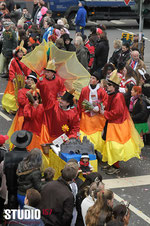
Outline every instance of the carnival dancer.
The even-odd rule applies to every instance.
[[[8,83],[3,96],[2,101],[2,105],[3,109],[4,109],[9,113],[14,113],[17,111],[18,107],[16,101],[14,86],[14,83],[15,75],[19,75],[26,76],[30,74],[31,70],[21,62],[22,57],[27,53],[27,50],[21,46],[18,46],[15,51],[14,58],[11,60],[9,70],[9,78]]]
[[[29,131],[33,133],[32,141],[28,147],[28,149],[29,151],[35,148],[41,148],[40,145],[40,140],[41,128],[43,120],[43,116],[44,112],[43,104],[41,104],[41,100],[40,95],[37,89],[30,89],[26,94],[29,100],[29,104],[28,102],[24,107],[23,113],[24,117],[23,130],[25,130]],[[36,88],[36,85],[35,86]]]
[[[74,104],[73,99],[74,96],[70,93],[66,91],[64,95],[62,96],[60,100],[56,100],[55,98],[47,88],[47,90],[45,89],[41,94],[42,101],[45,112],[46,119],[46,123],[45,126],[48,132],[46,135],[47,135],[47,142],[51,142],[55,139],[60,136],[64,133],[70,138],[76,138],[78,137],[79,127],[79,118],[77,110],[73,105]],[[45,123],[44,121],[43,124]]]
[[[26,95],[26,94],[37,81],[37,76],[35,72],[33,72],[29,75],[27,76],[27,80],[25,82],[25,87],[19,90],[18,91],[17,99],[18,105],[19,107],[17,112],[15,116],[11,126],[8,132],[8,136],[11,137],[11,136],[15,131],[22,130],[22,128],[24,120],[24,113],[23,115],[24,106],[29,103],[28,99]],[[13,146],[11,142],[9,140],[9,149],[11,150]]]
[[[138,133],[137,132],[131,119],[127,108],[126,106],[124,97],[122,93],[119,93],[119,85],[121,80],[119,76],[115,73],[108,81],[107,90],[109,96],[108,99],[108,103],[105,110],[100,110],[101,114],[103,114],[106,119],[106,123],[104,128],[103,139],[104,140],[102,148],[102,157],[103,155],[102,162],[108,162],[108,166],[106,170],[106,174],[113,174],[119,172],[119,161],[127,161],[132,158],[136,157],[140,159],[140,150],[144,145]]]
[[[47,66],[48,67],[44,68],[44,76],[40,77],[38,82],[37,84],[37,88],[40,89],[40,94],[42,95],[48,87],[48,89],[55,98],[56,99],[62,95],[66,90],[63,79],[58,76],[56,70],[55,62],[54,60],[50,60],[49,62],[48,60]]]
[[[95,72],[91,75],[90,82],[90,84],[82,89],[78,103],[78,107],[77,107],[79,114],[80,118],[80,127],[81,139],[83,139],[83,136],[87,136],[87,137],[94,145],[95,150],[96,150],[100,151],[101,149],[102,141],[101,134],[105,125],[105,120],[104,116],[100,113],[100,103],[102,103],[104,107],[105,105],[106,107],[108,96],[106,92],[103,88],[100,88],[100,78],[99,73]],[[88,107],[84,106],[85,101],[87,101],[93,106],[90,111],[89,109],[87,112],[87,108]]]
[[[66,88],[65,88],[63,80],[58,76],[56,70],[55,63],[52,59],[51,61],[48,61],[47,66],[45,69],[44,74],[44,76],[39,78],[39,80],[37,84],[37,88],[39,88],[42,99],[42,102],[44,99],[42,98],[48,98],[48,93],[50,92],[53,96],[55,100],[59,97],[65,92]],[[47,117],[46,112],[44,112],[43,119],[43,121],[41,133],[41,144],[46,143],[48,143],[49,137],[49,130],[48,132],[49,125],[47,125]]]

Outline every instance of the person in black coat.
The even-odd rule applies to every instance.
[[[19,164],[16,172],[18,177],[17,181],[18,187],[17,196],[20,207],[22,209],[24,205],[24,201],[26,192],[28,189],[33,188],[39,191],[40,193],[42,186],[41,177],[41,173],[40,169],[42,165],[42,153],[40,149],[36,148],[35,148],[31,150],[28,156],[23,159]]]
[[[64,46],[67,52],[68,51],[76,51],[76,50],[75,46],[70,42],[74,39],[70,38],[69,34],[65,33],[66,34],[61,35],[61,37],[64,41]]]
[[[129,43],[123,43],[122,45],[122,49],[119,55],[118,54],[117,67],[118,65],[118,64],[122,63],[126,64],[126,63],[130,58],[130,47]]]
[[[118,59],[120,55],[122,48],[121,50],[122,45],[122,41],[118,39],[116,39],[115,41],[114,39],[113,45],[115,50],[114,51],[112,55],[109,60],[109,63],[111,63],[116,67],[117,67],[118,61]]]
[[[26,157],[28,154],[28,152],[26,148],[31,142],[32,138],[32,133],[24,130],[22,130],[14,132],[11,138],[11,142],[16,146],[12,151],[5,154],[4,165],[4,172],[6,176],[6,181],[8,192],[8,208],[12,209],[16,209],[18,208],[17,195],[17,177],[16,172],[19,162],[21,162],[25,156]]]
[[[104,66],[107,62],[109,50],[109,43],[107,37],[106,32],[102,32],[101,34],[97,33],[97,34],[99,38],[99,40],[97,42],[95,49],[95,54],[93,66],[92,70],[93,72],[96,71],[99,73]]]
[[[135,127],[141,136],[142,137],[144,133],[148,132],[148,126],[147,122],[149,114],[148,112],[146,103],[141,97],[142,92],[142,88],[139,86],[133,86],[132,90],[131,91],[131,95],[132,97],[130,101],[129,111],[130,111],[132,119],[135,125]]]
[[[71,181],[75,178],[77,173],[75,168],[68,166],[66,166],[62,171],[62,175],[58,180],[49,182],[48,184],[44,186],[43,190],[41,192],[41,201],[40,206],[39,206],[42,212],[42,220],[44,221],[45,225],[46,226],[70,226],[73,211],[74,203],[74,198],[69,185]],[[46,214],[46,212],[42,210],[46,210],[46,208],[49,212],[51,209],[51,214]]]
[[[128,109],[129,109],[130,102],[131,96],[131,91],[134,85],[130,83],[128,84],[127,84],[125,89],[126,91],[124,94],[125,101]]]

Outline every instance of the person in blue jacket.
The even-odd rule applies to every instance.
[[[76,32],[81,32],[83,37],[84,33],[84,29],[86,24],[86,20],[87,12],[85,8],[84,7],[85,4],[84,1],[79,1],[79,5],[78,3],[79,8],[77,12],[76,18],[75,20],[76,28]]]

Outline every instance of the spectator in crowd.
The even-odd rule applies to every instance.
[[[6,139],[7,141],[9,137],[6,135],[0,135],[0,224],[2,224],[4,219],[3,218],[4,202],[5,204],[7,190],[6,181],[6,177],[4,173],[4,158],[7,151],[6,147],[5,146]]]
[[[66,34],[61,35],[61,39],[62,38],[64,42],[64,46],[66,51],[76,51],[76,47],[70,42],[74,39],[70,38],[69,34],[65,33]]]
[[[53,179],[55,175],[55,169],[54,169],[50,167],[49,167],[45,169],[44,174],[44,181],[42,181],[42,185],[44,186],[48,183],[52,181],[53,181]]]
[[[5,0],[6,6],[9,11],[9,12],[13,11],[14,7],[14,3],[15,5],[14,0]]]
[[[93,37],[89,37],[91,38],[89,39],[88,40],[86,35],[83,36],[84,45],[88,50],[90,54],[90,57],[88,65],[88,70],[90,71],[91,68],[93,64],[95,51],[95,41]]]
[[[136,80],[138,81],[137,85],[139,85],[139,82],[141,78],[141,76],[138,70],[144,68],[146,71],[146,66],[144,62],[139,58],[139,52],[137,50],[133,50],[132,52],[131,50],[131,58],[127,61],[127,65],[131,66],[132,68],[136,73],[137,78]]]
[[[8,14],[9,14],[9,10],[7,9],[6,4],[5,2],[1,2],[0,5],[0,11],[2,14],[1,18],[2,17],[3,17]]]
[[[41,177],[41,173],[40,169],[42,165],[42,153],[40,149],[36,148],[35,148],[31,150],[28,156],[23,159],[18,165],[18,167],[16,173],[18,177],[17,182],[18,187],[17,196],[20,207],[22,209],[24,205],[25,195],[27,190],[31,188],[33,188],[39,191],[40,193],[42,186]]]
[[[68,166],[63,169],[61,173],[61,177],[57,180],[49,183],[44,187],[41,193],[41,199],[40,208],[41,210],[46,209],[52,209],[52,211],[51,215],[44,215],[42,212],[42,218],[46,226],[47,225],[61,225],[70,226],[71,220],[72,220],[72,216],[74,204],[74,200],[73,195],[71,189],[69,185],[76,176],[77,172],[73,167]]]
[[[3,42],[3,32],[4,30],[3,25],[1,19],[0,21],[0,54],[1,54]]]
[[[120,204],[116,206],[113,209],[113,220],[112,220],[105,225],[109,226],[127,226],[129,223],[130,216],[130,212],[129,207],[123,204]]]
[[[64,41],[63,38],[58,38],[56,41],[56,45],[58,49],[65,50],[66,50],[64,45]]]
[[[130,102],[131,96],[131,91],[134,85],[135,84],[126,84],[125,89],[125,91],[124,95],[127,108],[129,109]]]
[[[141,96],[142,92],[142,88],[139,86],[133,86],[132,90],[131,91],[131,96],[132,96],[130,100],[129,110],[131,114],[132,119],[134,123],[135,127],[136,128],[138,132],[141,136],[143,139],[143,134],[144,134],[149,131],[147,120],[148,120],[149,114],[146,103],[142,98]]]
[[[88,38],[90,41],[92,39],[94,43],[94,45],[95,47],[98,40],[97,31],[96,33],[97,28],[94,26],[90,28],[90,32],[91,32]]]
[[[77,198],[76,203],[78,215],[77,216],[76,226],[84,226],[84,224],[82,216],[81,208],[81,204],[84,199],[85,197],[86,199],[86,192],[88,188],[88,186],[89,186],[94,182],[99,180],[101,183],[102,179],[102,175],[101,177],[100,173],[96,172],[94,172],[90,173],[90,174],[86,176],[86,179],[81,186],[80,185],[79,191],[77,195]]]
[[[83,36],[84,34],[84,29],[86,25],[86,21],[87,13],[86,9],[84,7],[84,3],[85,5],[84,1],[79,1],[79,5],[78,3],[79,8],[77,12],[77,14],[75,20],[76,28],[76,32],[81,32],[82,34]]]
[[[88,65],[90,56],[90,54],[87,48],[84,46],[82,37],[78,36],[76,37],[75,38],[74,44],[76,48],[76,54],[79,61],[85,68],[86,69],[88,69]]]
[[[17,216],[21,216],[17,213],[19,212],[16,212],[16,219],[9,221],[8,226],[13,225],[13,226],[24,225],[24,226],[33,225],[44,226],[44,224],[42,220],[40,219],[36,219],[36,210],[37,210],[41,200],[41,194],[36,190],[32,188],[29,188],[26,193],[23,211],[24,216],[23,219],[21,219]],[[29,210],[27,211],[32,213],[30,214],[31,218],[27,219],[25,219],[25,215],[24,210]]]
[[[110,63],[106,63],[102,71],[102,75],[103,79],[109,79],[110,77],[111,72],[115,70],[115,69],[114,65]]]
[[[130,58],[130,46],[128,42],[122,44],[122,48],[119,54],[118,53],[117,65],[118,67],[118,64],[122,62],[122,63],[126,64],[126,63]]]
[[[14,24],[17,25],[18,21],[21,17],[22,13],[22,11],[21,7],[19,3],[16,3],[14,7],[14,9],[10,14],[11,19]]]
[[[113,45],[115,50],[114,51],[112,55],[109,60],[109,63],[112,63],[117,69],[118,63],[118,59],[120,55],[122,48],[122,41],[120,39],[116,39],[115,41],[114,39]]]
[[[32,1],[34,2],[33,6],[32,15],[33,22],[35,23],[35,15],[39,9],[39,3],[38,5],[39,1],[40,0],[36,0]]]
[[[22,11],[22,15],[20,19],[18,20],[17,25],[17,26],[21,26],[23,28],[24,27],[24,23],[26,20],[25,15],[29,13],[27,8],[23,8]]]
[[[74,180],[76,183],[79,190],[80,187],[83,183],[82,179],[79,178],[79,174],[77,174],[76,178]],[[77,163],[74,165],[78,164],[78,161],[75,159],[69,159],[68,163],[71,163],[69,162],[73,163],[72,162],[75,163]],[[79,169],[79,164],[78,167]]]
[[[104,190],[104,184],[102,182],[101,183],[99,179],[98,179],[90,185],[89,190],[87,193],[87,194],[86,198],[82,201],[81,206],[82,215],[84,223],[86,226],[85,221],[85,217],[89,208],[92,206],[93,206],[97,199],[97,193],[101,191],[102,190]]]
[[[8,208],[12,209],[15,208],[17,209],[18,208],[17,195],[17,177],[16,172],[19,162],[21,162],[28,154],[26,147],[29,145],[32,139],[32,133],[27,131],[22,130],[14,132],[11,138],[11,142],[15,145],[15,147],[12,151],[5,154],[4,167],[4,172],[6,176],[6,180],[8,193]]]
[[[94,205],[88,209],[87,214],[85,218],[86,225],[89,226],[93,226],[91,225],[98,226],[103,226],[108,222],[111,220],[112,214],[113,203],[114,195],[112,191],[110,190],[101,190],[97,195],[97,199]]]
[[[49,40],[48,41],[49,35],[50,37],[53,33],[53,28],[54,30],[53,26],[53,22],[51,18],[50,18],[46,20],[44,20],[43,28],[44,26],[45,30],[45,33],[43,35],[43,41],[44,39],[47,43]]]
[[[124,75],[119,77],[121,77],[121,81],[119,91],[123,93],[125,93],[125,88],[127,84],[131,84],[136,85],[138,83],[135,71],[133,70],[131,66],[125,66],[122,72],[123,74],[121,75]]]
[[[98,39],[95,49],[95,54],[93,66],[92,70],[95,71],[97,71],[99,74],[101,71],[101,70],[107,62],[109,50],[109,43],[107,37],[106,32],[103,32],[100,28],[98,29],[97,30]]]
[[[0,57],[0,74],[2,74],[4,73],[6,74],[2,76],[2,77],[7,78],[8,78],[8,65],[10,61],[13,56],[13,51],[17,46],[17,40],[16,36],[15,31],[14,32],[11,28],[12,22],[5,22],[4,25],[5,31],[3,33],[3,38],[2,51]],[[5,69],[6,71],[6,73],[5,73]]]

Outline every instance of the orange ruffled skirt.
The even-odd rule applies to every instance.
[[[122,124],[108,123],[107,129],[106,140],[105,142],[103,139],[102,144],[101,150],[102,157],[103,155],[102,161],[106,162],[110,165],[112,165],[118,161],[127,161],[132,158],[135,157],[140,159],[140,156],[141,150],[144,146],[144,144],[138,133],[135,128],[132,120],[130,118],[125,120]]]
[[[101,151],[102,145],[102,132],[105,125],[105,120],[104,116],[103,116],[99,114],[96,115],[91,117],[87,115],[87,114],[83,112],[81,117],[80,124],[80,139],[82,140],[84,136],[86,136],[88,140],[94,144],[94,149],[98,151]]]

